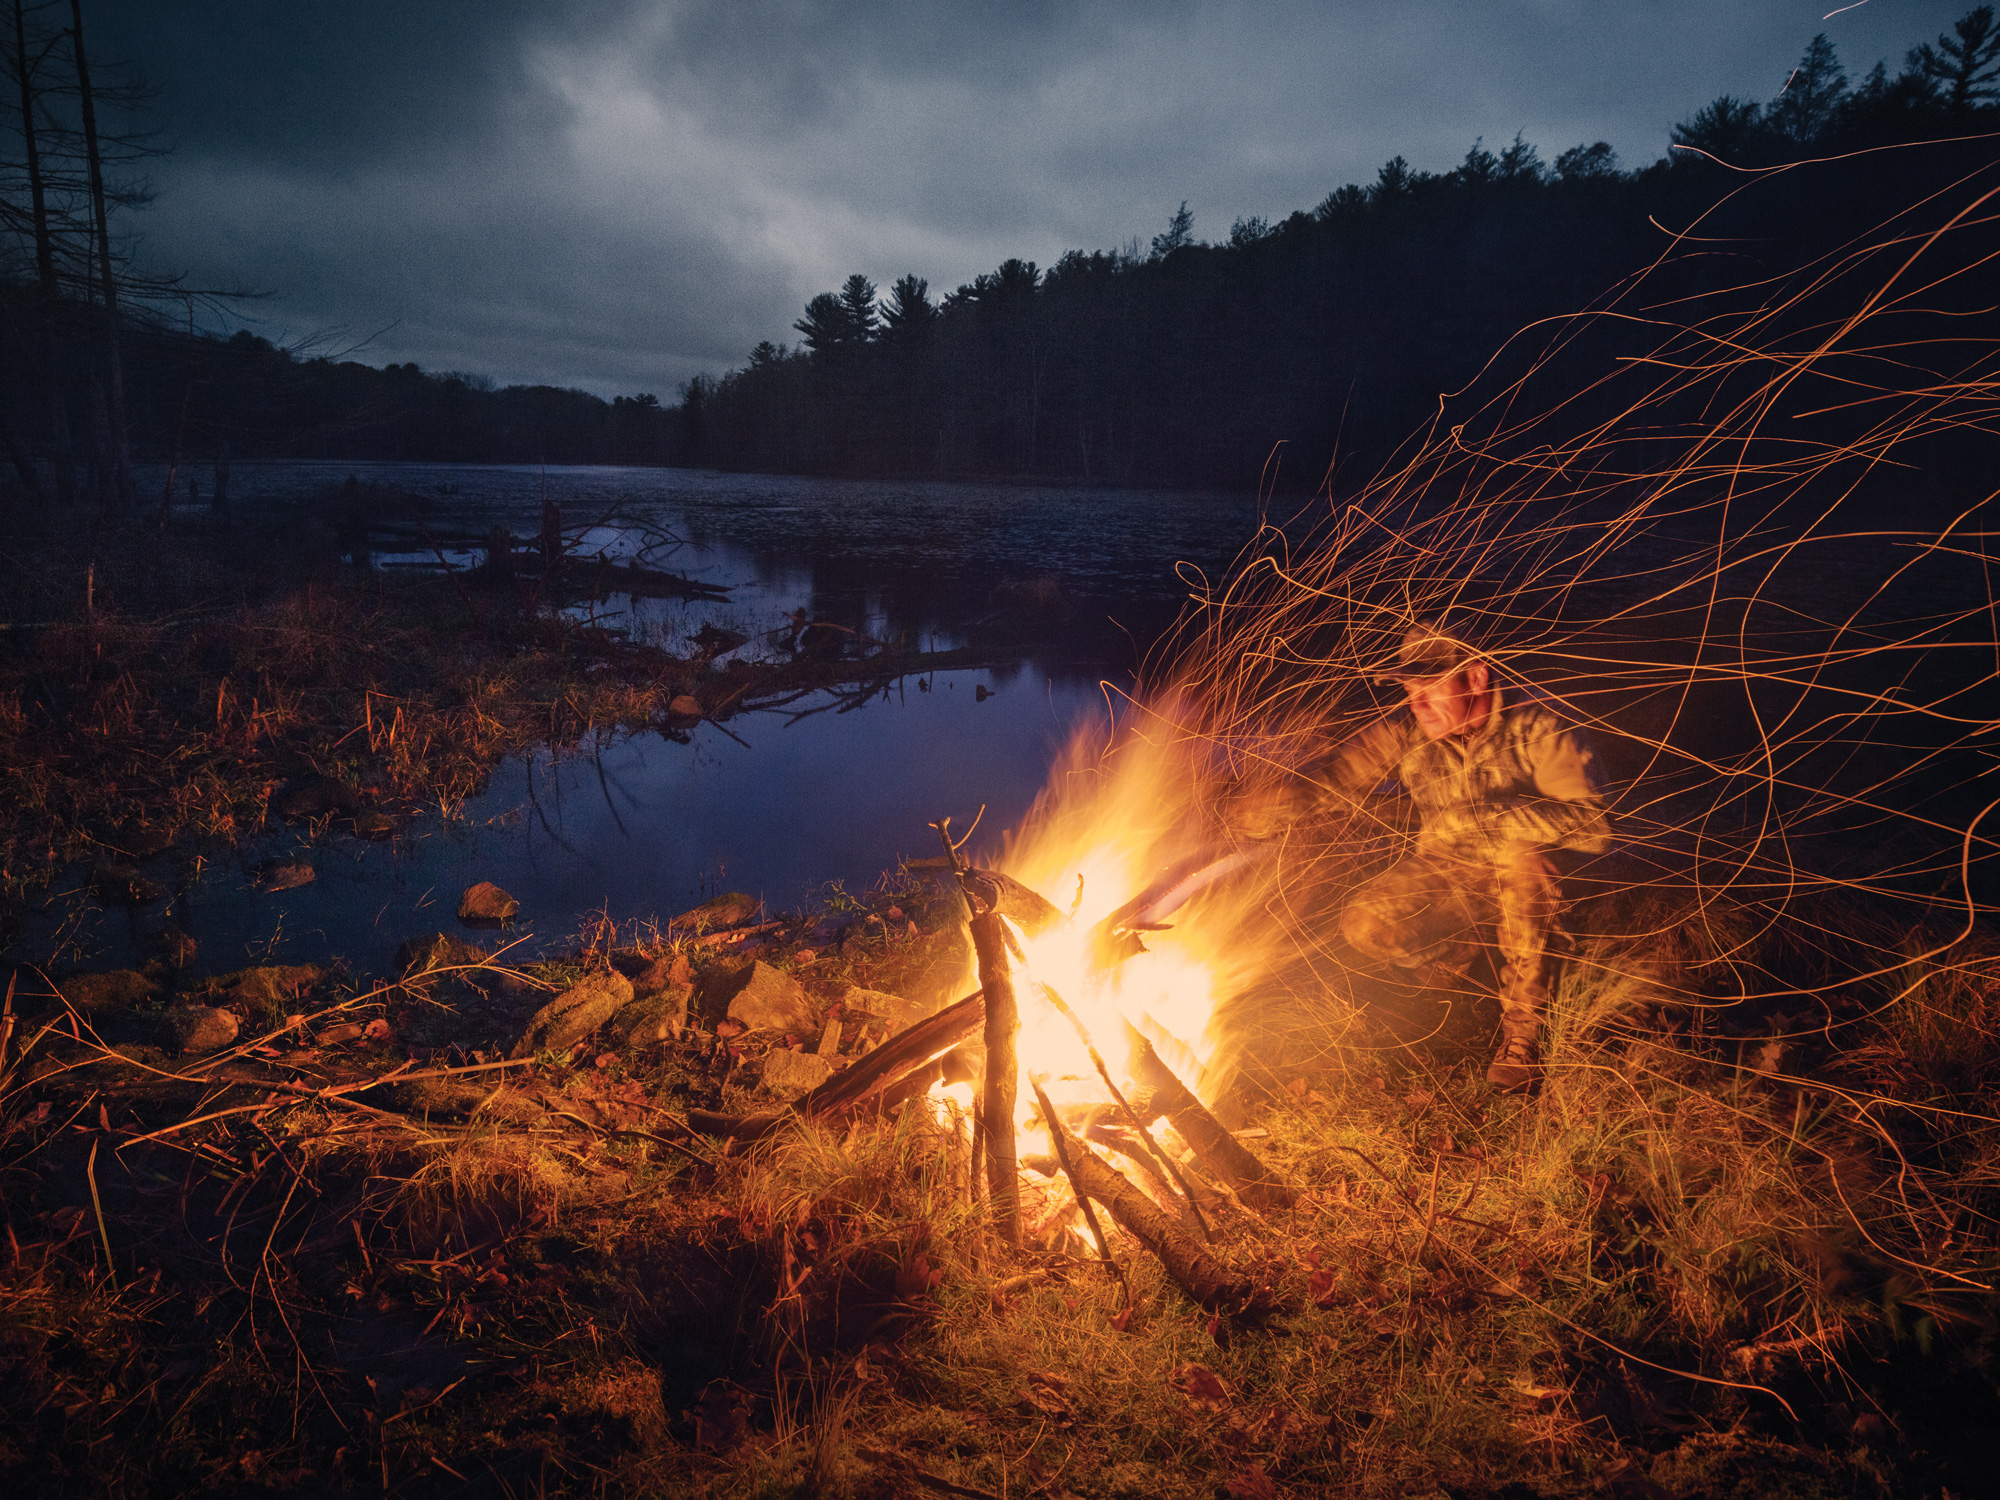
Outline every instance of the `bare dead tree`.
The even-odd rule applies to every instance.
[[[135,505],[120,344],[117,279],[114,273],[100,144],[97,130],[94,93],[90,81],[82,27],[81,0],[70,0],[72,25],[70,33],[88,169],[92,215],[103,309],[112,496],[122,508]]]
[[[47,405],[51,461],[58,502],[67,505],[75,500],[75,480],[70,453],[66,400],[57,368],[56,310],[60,299],[34,103],[36,73],[56,41],[48,38],[37,54],[30,56],[24,0],[13,0],[14,69],[17,83],[24,167],[29,189],[29,227],[33,243],[37,288],[37,363]],[[42,496],[31,465],[23,476],[29,497],[39,502]]]

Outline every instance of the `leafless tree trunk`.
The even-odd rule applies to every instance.
[[[74,502],[74,474],[70,456],[67,416],[55,358],[55,313],[59,295],[47,211],[46,188],[41,167],[39,141],[33,110],[33,64],[29,59],[23,0],[14,0],[13,13],[16,69],[25,163],[29,181],[32,230],[34,239],[38,287],[38,324],[40,373],[48,407],[51,462],[59,501],[67,505]],[[42,498],[38,481],[29,486],[30,498],[39,503]]]
[[[71,36],[84,130],[105,323],[107,392],[109,404],[109,452],[111,491],[119,505],[130,509],[136,502],[132,479],[120,346],[117,295],[108,228],[108,217],[94,101],[82,32],[81,0],[70,0],[72,21]]]

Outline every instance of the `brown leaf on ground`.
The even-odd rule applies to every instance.
[[[1232,1500],[1276,1500],[1280,1493],[1274,1481],[1270,1478],[1261,1465],[1253,1464],[1247,1466],[1233,1477],[1225,1481],[1222,1488]]]
[[[1219,1411],[1228,1407],[1231,1398],[1227,1386],[1213,1370],[1197,1363],[1187,1363],[1177,1367],[1170,1382],[1174,1388],[1180,1391],[1195,1405],[1208,1410]]]
[[[1551,1404],[1570,1394],[1567,1387],[1543,1384],[1523,1371],[1512,1376],[1507,1383],[1507,1390],[1518,1399],[1537,1405]]]
[[[727,1452],[740,1445],[747,1435],[754,1399],[749,1392],[729,1381],[719,1380],[710,1383],[702,1392],[694,1412],[697,1447],[714,1452]]]

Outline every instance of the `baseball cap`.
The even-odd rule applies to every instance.
[[[1376,682],[1401,684],[1411,681],[1435,678],[1459,668],[1478,655],[1477,651],[1443,621],[1435,619],[1420,619],[1409,625],[1395,659],[1378,667],[1373,675]]]

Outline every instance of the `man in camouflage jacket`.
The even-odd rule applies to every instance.
[[[1265,835],[1293,818],[1336,805],[1352,806],[1390,778],[1401,784],[1422,816],[1413,852],[1353,892],[1340,918],[1343,937],[1366,958],[1413,970],[1457,968],[1473,957],[1480,927],[1493,926],[1501,959],[1502,1046],[1486,1076],[1500,1088],[1524,1088],[1539,1075],[1535,1046],[1551,981],[1550,938],[1564,907],[1554,851],[1603,852],[1612,838],[1597,756],[1585,735],[1532,691],[1495,682],[1489,664],[1443,626],[1423,622],[1409,630],[1396,664],[1381,675],[1404,688],[1408,707],[1361,731],[1303,770],[1303,783],[1318,783],[1312,795],[1265,803],[1234,820],[1241,832]]]

